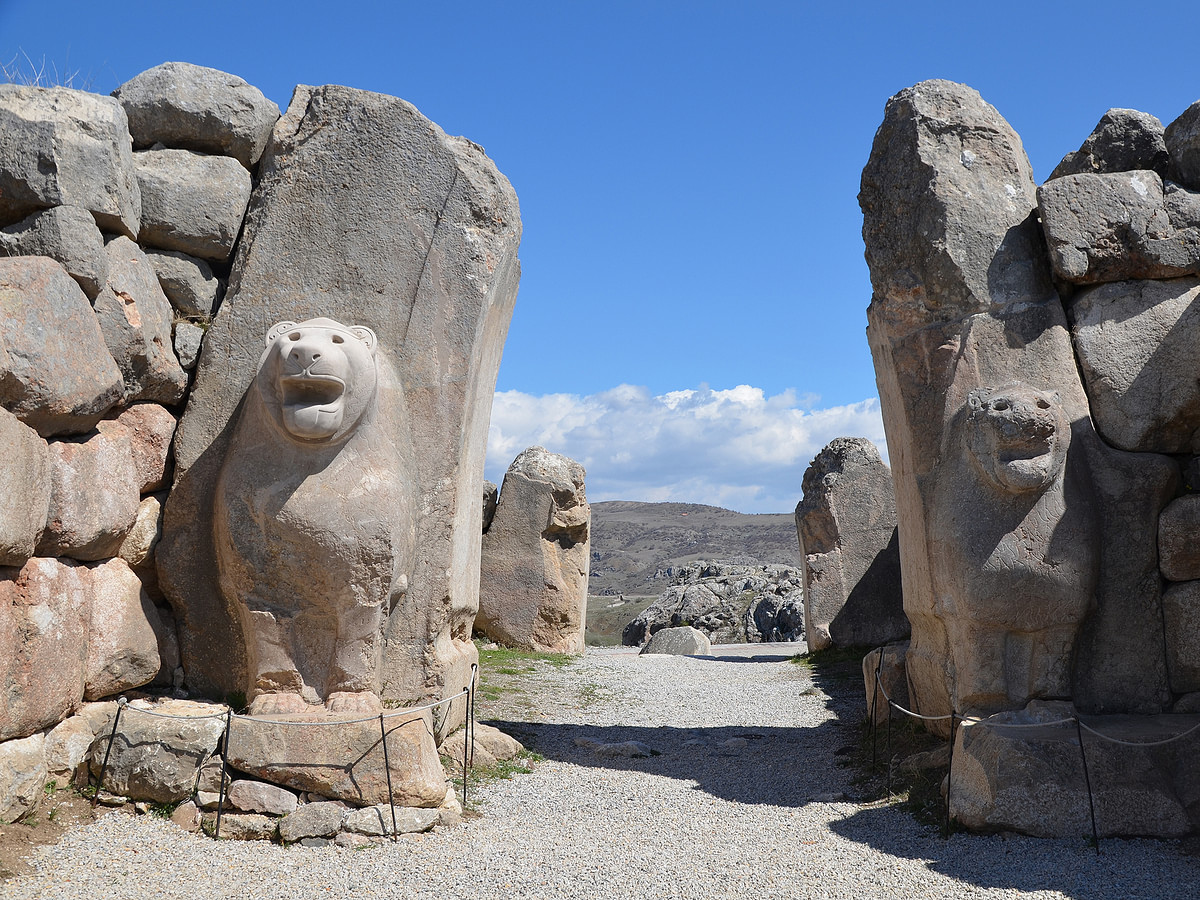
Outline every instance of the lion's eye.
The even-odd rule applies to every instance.
[[[1037,406],[1041,409],[1050,409],[1050,403],[1043,398],[1039,398],[1037,401]]]
[[[341,335],[335,334],[332,337],[332,342],[335,344],[340,344],[344,343],[344,339]]]
[[[301,340],[301,334],[298,332],[293,332],[288,335],[288,339],[293,342]]]
[[[1009,409],[1009,403],[1004,400],[997,400],[992,405],[994,410],[999,411],[1005,411]]]

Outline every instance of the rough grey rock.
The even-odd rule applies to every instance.
[[[1144,278],[1170,278],[1200,272],[1200,196],[1168,182],[1165,194],[1163,180],[1153,171],[1137,170],[1129,172],[1073,175],[1046,182],[1038,190],[1039,209],[1054,271],[1059,278],[1079,285]]]
[[[347,809],[343,804],[332,801],[305,804],[279,820],[279,834],[284,843],[293,843],[305,838],[320,837],[331,837],[339,831],[347,814]]]
[[[1050,175],[1047,181],[1069,175],[1120,172],[1151,169],[1166,178],[1169,173],[1170,160],[1164,139],[1164,128],[1158,117],[1132,109],[1112,108],[1104,114],[1095,128],[1078,150],[1067,154]]]
[[[271,840],[277,835],[279,820],[269,816],[250,813],[222,813],[219,836],[223,840]],[[209,834],[215,834],[215,815],[206,815],[203,819],[202,828]]]
[[[195,790],[200,767],[215,751],[225,725],[223,710],[213,705],[180,700],[167,700],[152,704],[143,700],[134,700],[122,713],[109,756],[103,788],[130,798],[160,803],[178,802],[190,798]],[[93,776],[98,776],[108,745],[113,723],[110,717],[98,731],[90,752],[90,769]],[[139,709],[147,709],[161,714],[185,718],[166,718],[139,713]]]
[[[85,773],[87,753],[94,738],[94,734],[88,721],[84,716],[74,715],[64,720],[45,733],[44,755],[48,777],[55,779],[59,787],[65,787],[76,782],[78,776]]]
[[[150,246],[211,260],[224,261],[230,256],[239,233],[252,188],[251,176],[245,168],[229,157],[207,155],[186,150],[163,149],[140,151],[134,155],[134,164],[143,202],[141,242]]]
[[[495,514],[498,503],[498,488],[494,483],[485,480],[483,490],[483,532],[486,533],[490,527]]]
[[[531,447],[519,454],[506,472],[497,509],[482,542],[479,606],[474,628],[503,645],[534,651],[580,653],[584,647],[590,553],[590,511],[585,492],[585,471],[579,463],[539,447]]]
[[[39,209],[57,206],[74,206],[89,210],[102,230],[137,238],[141,213],[140,197],[131,159],[132,148],[125,111],[114,99],[61,87],[46,88],[0,83],[0,223],[11,224]]]
[[[160,626],[158,612],[142,588],[142,583],[124,560],[116,558],[92,567],[89,573],[92,591],[91,615],[87,651],[84,700],[96,700],[150,683],[158,673],[161,664],[156,633]]]
[[[873,646],[904,639],[911,629],[903,611],[895,499],[891,475],[874,444],[865,438],[837,438],[821,450],[803,474],[803,496],[795,512],[800,551],[805,557],[805,636],[810,652],[830,647]]]
[[[874,649],[863,658],[862,663],[868,720],[872,718],[875,725],[886,723],[892,714],[888,699],[905,708],[910,708],[905,663],[909,642],[905,641],[890,644]]]
[[[23,738],[0,743],[0,822],[9,823],[18,821],[36,809],[38,802],[42,797],[47,771],[44,756],[45,736],[39,733]]]
[[[182,803],[172,812],[170,822],[189,832],[197,832],[201,826],[201,815],[199,809],[194,801],[189,800]]]
[[[67,560],[33,558],[21,568],[0,568],[0,676],[0,740],[26,736],[52,726],[73,714],[82,702],[92,595],[88,569]]]
[[[107,279],[107,260],[103,252],[104,240],[91,214],[81,207],[60,206],[47,210],[39,211],[0,232],[0,255],[21,256],[46,256],[58,261],[79,284],[89,299],[94,299]]]
[[[138,569],[153,565],[153,553],[157,543],[161,536],[162,508],[161,501],[158,496],[151,495],[143,498],[138,507],[135,522],[118,549],[118,557],[123,560],[133,569]]]
[[[181,320],[174,325],[174,348],[181,367],[186,371],[191,372],[195,366],[199,356],[205,332],[203,328]]]
[[[477,606],[483,464],[492,393],[518,281],[519,214],[513,189],[477,146],[444,133],[403,100],[334,86],[299,87],[266,152],[226,298],[209,330],[187,409],[175,441],[176,474],[158,554],[160,579],[177,613],[190,687],[207,691],[241,690],[246,672],[239,629],[218,597],[211,537],[193,523],[213,521],[212,498],[231,434],[230,420],[256,373],[265,322],[328,316],[374,329],[380,349],[401,377],[408,417],[390,425],[395,440],[412,442],[419,517],[408,595],[389,617],[385,633],[383,688],[385,698],[405,699],[457,692],[469,679],[476,652],[469,638]],[[451,731],[461,720],[461,706],[439,728]]]
[[[97,560],[116,556],[123,541],[135,522],[140,500],[139,483],[128,429],[113,420],[105,420],[84,440],[53,440],[48,444],[52,488],[46,527],[38,546],[38,554],[45,556],[68,556],[82,560]]]
[[[142,72],[113,91],[128,115],[129,129],[136,146],[148,146],[160,141],[166,146],[221,154],[235,158],[248,169],[258,162],[279,114],[278,107],[257,89],[236,76],[213,69],[182,62],[167,62]]]
[[[1099,433],[1113,446],[1126,450],[1168,453],[1200,453],[1200,383],[1189,373],[1200,369],[1200,278],[1190,277],[1167,281],[1132,281],[1102,285],[1079,292],[1071,303],[1072,335],[1089,396],[1091,413]]]
[[[259,781],[241,779],[232,781],[228,790],[228,801],[234,808],[247,812],[256,812],[279,816],[283,816],[295,811],[298,805],[298,797],[294,792],[278,786]]]
[[[33,555],[46,521],[50,502],[52,481],[49,454],[45,440],[5,409],[0,408],[0,495],[6,499],[0,510],[0,566],[21,566]]]
[[[1164,577],[1171,581],[1179,582],[1200,579],[1200,546],[1195,537],[1200,533],[1200,494],[1186,494],[1170,502],[1162,511],[1158,525],[1158,540],[1159,566]]]
[[[731,565],[709,562],[698,562],[690,566],[670,567],[667,571],[672,582],[656,600],[623,628],[622,643],[628,646],[639,646],[661,629],[672,626],[690,625],[704,632],[711,642],[728,643],[800,640],[803,636],[803,571],[780,565],[761,566]]]
[[[207,261],[177,251],[148,249],[146,255],[171,306],[182,316],[209,319],[213,313],[223,289],[221,281],[215,276]]]
[[[958,730],[953,756],[951,817],[974,830],[1008,829],[1042,837],[1074,837],[1091,832],[1089,792],[1080,762],[1080,752],[1074,724],[1047,724],[1043,729],[989,727],[1004,722],[1027,724],[1059,722],[1075,713],[1069,702],[1034,702],[1027,710],[1003,713]],[[1195,767],[1187,763],[1195,749],[1188,740],[1155,748],[1128,747],[1085,735],[1087,763],[1099,837],[1134,836],[1180,837],[1194,828],[1186,810],[1199,790]],[[1197,716],[1163,715],[1152,717],[1114,716],[1089,719],[1088,724],[1104,734],[1135,743],[1165,739],[1200,722]]]
[[[500,761],[511,760],[525,749],[519,741],[496,728],[479,722],[474,727],[474,743],[471,764],[476,767],[488,767]],[[459,771],[468,748],[467,731],[464,727],[450,735],[438,748],[439,755],[456,763]]]
[[[1194,190],[1200,190],[1200,99],[1193,103],[1177,118],[1166,127],[1164,136],[1166,148],[1179,181]]]
[[[661,629],[652,635],[649,641],[641,650],[641,654],[659,654],[701,656],[711,655],[711,644],[706,634],[690,626],[680,626]]]
[[[125,403],[143,400],[174,405],[181,399],[187,387],[187,378],[174,354],[171,341],[171,308],[145,255],[135,243],[124,237],[117,237],[104,246],[110,272],[105,285],[96,298],[94,307],[107,347],[123,374]]]
[[[161,406],[151,403],[137,403],[123,411],[116,419],[117,423],[127,428],[130,435],[131,451],[141,494],[165,488],[171,443],[176,426],[176,420],[173,414]]]
[[[654,751],[644,743],[633,740],[621,742],[599,743],[592,748],[595,755],[602,758],[613,759],[648,758],[654,756]]]
[[[349,811],[343,828],[352,833],[369,836],[377,836],[426,832],[439,822],[439,809],[416,809],[400,807],[391,807],[386,804],[382,804]],[[393,832],[393,810],[395,817],[395,828]]]
[[[1162,599],[1168,675],[1171,690],[1178,694],[1200,691],[1200,585],[1200,581],[1188,581],[1169,586],[1163,595]]]
[[[0,316],[6,323],[0,366],[0,404],[44,436],[88,432],[123,395],[121,372],[106,348],[101,330],[86,295],[60,264],[46,257],[0,258]]]

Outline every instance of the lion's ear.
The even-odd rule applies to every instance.
[[[982,409],[983,403],[983,397],[986,391],[982,389],[977,389],[970,392],[967,399],[968,408],[974,411]]]
[[[373,330],[365,326],[352,326],[347,330],[357,338],[367,345],[370,352],[374,355],[377,345],[377,337]]]
[[[265,339],[265,346],[269,347],[284,333],[296,327],[296,323],[289,321],[283,321],[274,325],[267,333]]]

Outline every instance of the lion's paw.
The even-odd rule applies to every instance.
[[[330,712],[343,713],[377,714],[383,711],[382,702],[374,692],[368,691],[344,691],[331,693],[326,701],[326,707]]]
[[[299,693],[285,692],[269,692],[258,694],[251,702],[249,708],[250,715],[270,715],[306,712],[310,709],[309,705]]]

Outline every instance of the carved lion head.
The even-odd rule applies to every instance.
[[[1071,432],[1058,393],[1041,391],[1019,381],[1014,381],[995,388],[981,388],[969,393],[966,425],[966,446],[975,464],[984,475],[998,487],[1010,493],[1023,493],[1048,487],[1063,469]]]
[[[317,318],[298,323],[285,321],[274,325],[265,336],[266,347],[260,359],[256,383],[270,414],[286,433],[301,442],[327,442],[339,440],[352,432],[374,400],[377,386],[376,337],[372,329],[362,326],[345,326],[328,318]]]

